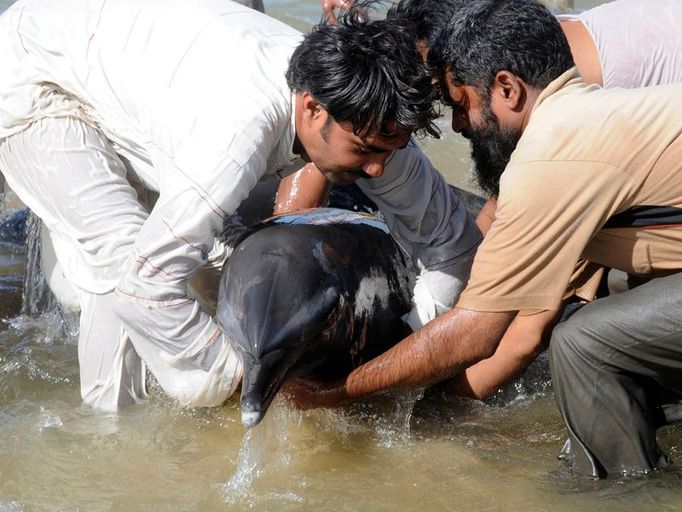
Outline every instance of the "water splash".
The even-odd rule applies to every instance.
[[[58,306],[56,300],[52,294],[48,286],[41,268],[41,250],[40,235],[42,227],[42,222],[34,213],[29,213],[27,221],[27,247],[26,270],[24,281],[23,303],[21,313],[31,317],[35,317],[39,316],[43,313],[55,310]]]
[[[411,421],[416,403],[424,397],[424,389],[403,392],[394,398],[394,407],[393,412],[382,419],[376,429],[379,437],[380,445],[386,448],[390,448],[402,444],[408,443],[411,437]]]
[[[521,404],[530,402],[544,396],[551,391],[551,379],[549,367],[548,353],[543,353],[525,370],[523,374],[496,392],[490,397],[485,402],[497,406],[508,406]]]
[[[268,466],[275,464],[287,466],[290,462],[290,457],[286,449],[289,445],[288,440],[289,433],[293,424],[301,421],[301,413],[293,411],[282,398],[275,398],[264,420],[257,426],[247,430],[243,437],[238,457],[236,471],[227,483],[222,486],[222,493],[225,501],[230,505],[245,504],[251,508],[255,505],[257,497],[253,488],[254,482],[262,476]],[[287,493],[287,501],[298,501],[298,497],[291,493]]]
[[[40,414],[38,424],[38,430],[43,431],[53,429],[58,429],[63,427],[63,422],[60,416],[54,412],[45,408],[44,406],[40,406]]]
[[[75,340],[78,330],[78,313],[67,312],[61,307],[49,288],[41,267],[41,236],[42,222],[34,213],[29,213],[26,223],[27,234],[26,239],[27,246],[26,263],[21,314],[24,320],[16,320],[15,323],[31,323],[31,319],[36,319],[43,325],[45,332],[45,342],[49,343],[57,339],[71,338]]]
[[[4,502],[0,502],[0,512],[21,512],[24,510],[24,506],[20,502],[16,501],[8,501]]]
[[[229,504],[234,505],[249,498],[249,492],[254,479],[260,475],[262,463],[262,454],[258,442],[254,440],[255,434],[262,426],[247,430],[243,438],[239,453],[236,472],[223,487],[224,498]]]

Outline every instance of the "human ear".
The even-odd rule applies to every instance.
[[[309,92],[303,92],[301,96],[302,108],[303,115],[305,119],[312,121],[317,120],[321,116],[322,108],[321,106],[314,98]]]
[[[526,85],[524,81],[517,76],[510,72],[502,70],[498,72],[495,78],[492,88],[493,95],[496,95],[501,102],[506,105],[508,109],[515,111],[522,109],[524,101],[526,97]]]

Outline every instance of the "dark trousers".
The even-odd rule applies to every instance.
[[[666,466],[668,461],[656,442],[657,427],[682,419],[682,272],[668,277],[656,279],[626,292],[597,300],[585,306],[555,328],[550,345],[550,361],[555,397],[568,429],[572,454],[578,471],[597,477],[640,473]]]

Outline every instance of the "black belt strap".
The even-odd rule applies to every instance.
[[[604,229],[613,228],[646,227],[673,225],[682,225],[682,208],[666,206],[654,206],[643,205],[633,207],[615,215],[610,218],[603,227]]]

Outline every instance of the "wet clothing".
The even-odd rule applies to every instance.
[[[0,76],[0,167],[10,186],[44,221],[65,276],[76,290],[81,310],[79,349],[82,395],[86,402],[108,411],[143,398],[145,365],[154,374],[166,392],[186,405],[218,405],[235,390],[241,375],[241,365],[218,326],[188,293],[188,282],[201,266],[222,261],[226,250],[215,242],[225,223],[259,180],[282,177],[304,165],[293,151],[295,98],[284,80],[289,58],[303,35],[273,19],[229,1],[147,0],[19,0],[0,16],[0,52],[4,69]],[[413,144],[391,156],[383,177],[359,185],[382,210],[391,231],[423,273],[420,281],[430,304],[417,305],[415,317],[422,320],[450,305],[468,278],[469,265],[481,236],[454,192]],[[151,212],[136,197],[132,181],[160,193]]]
[[[645,278],[661,277],[634,289],[589,303],[554,330],[549,347],[556,399],[570,432],[575,459],[581,471],[598,476],[645,471],[665,465],[665,459],[655,441],[655,428],[679,416],[676,406],[669,406],[681,397],[682,331],[679,287],[682,276],[682,224],[650,226],[647,222],[622,223],[643,207],[664,207],[666,212],[682,213],[682,84],[639,89],[606,89],[586,85],[573,69],[552,82],[540,95],[530,115],[529,121],[501,178],[496,220],[478,251],[469,284],[458,305],[463,308],[484,311],[531,311],[557,309],[577,260],[583,259]]]
[[[600,58],[604,88],[616,87],[632,88],[682,82],[682,33],[679,29],[682,24],[682,10],[679,0],[617,0],[590,9],[578,15],[563,15],[557,16],[559,20],[578,20],[584,25],[592,37]]]
[[[656,442],[656,428],[682,419],[682,293],[682,272],[672,276],[653,280],[628,291],[600,299],[584,306],[553,330],[550,348],[550,364],[555,395],[569,432],[570,440],[570,456],[581,471],[593,476],[629,474],[665,467],[669,462]]]

